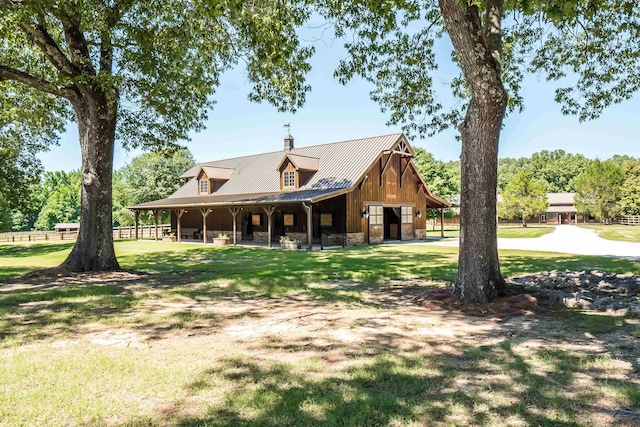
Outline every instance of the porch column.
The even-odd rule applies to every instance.
[[[207,242],[207,226],[206,222],[207,218],[213,209],[206,209],[200,209],[200,211],[203,217],[203,241],[205,245]]]
[[[184,214],[186,211],[183,209],[178,209],[177,211],[176,209],[177,225],[177,241],[181,243],[181,219]]]
[[[138,232],[139,222],[139,217],[140,213],[137,209],[135,212],[135,234],[135,240],[138,240],[139,238]]]
[[[441,237],[444,237],[444,209],[442,208],[440,208],[441,224]]]
[[[155,210],[153,211],[155,218],[155,240],[158,241],[158,234],[159,220],[159,216],[160,212],[159,210]]]
[[[307,232],[308,246],[308,250],[311,251],[312,249],[313,223],[312,225],[312,211],[313,209],[311,204],[307,205],[306,203],[302,203],[302,205],[307,215]]]
[[[233,208],[229,208],[229,210],[233,218],[233,245],[236,246],[237,244],[237,235],[236,237],[237,231],[236,233],[237,226],[236,221],[237,215],[240,211],[240,208],[234,207]]]
[[[263,209],[267,215],[268,219],[268,247],[271,248],[272,246],[272,215],[275,211],[275,207],[273,206],[269,206],[271,207],[263,207]]]

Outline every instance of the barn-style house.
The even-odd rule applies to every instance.
[[[426,209],[442,210],[450,205],[446,201],[431,193],[412,161],[414,152],[403,133],[298,148],[294,148],[294,139],[289,133],[284,140],[284,150],[199,164],[185,172],[181,177],[187,182],[168,198],[132,206],[137,218],[141,210],[155,211],[156,219],[162,210],[173,211],[171,226],[178,239],[200,239],[206,243],[219,234],[228,234],[233,243],[249,241],[270,244],[283,236],[298,240],[310,250],[313,244],[345,246],[366,243],[380,243],[386,240],[407,240],[426,237]]]

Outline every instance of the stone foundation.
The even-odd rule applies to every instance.
[[[322,242],[323,246],[345,246],[345,235],[341,233],[322,233]]]
[[[425,239],[426,237],[426,229],[416,229],[415,232],[415,239]]]
[[[363,244],[365,243],[364,238],[364,233],[347,233],[346,238],[346,242],[347,246],[351,246]]]
[[[268,243],[268,233],[266,232],[255,231],[254,233],[253,231],[253,240],[254,242],[263,243]]]

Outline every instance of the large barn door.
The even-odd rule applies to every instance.
[[[384,211],[382,206],[373,205],[369,207],[369,243],[382,243],[384,239]]]
[[[401,209],[401,240],[409,240],[414,239],[413,211],[412,206],[403,206]]]

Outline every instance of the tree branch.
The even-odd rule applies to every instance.
[[[23,84],[43,92],[51,94],[58,97],[62,97],[71,100],[74,94],[73,90],[67,87],[58,87],[42,78],[39,78],[25,72],[2,65],[0,65],[0,81],[5,81],[9,80]]]
[[[487,45],[499,69],[501,65],[502,49],[502,38],[501,23],[503,11],[503,0],[487,0],[486,4],[485,25],[485,36],[487,41]]]
[[[82,31],[80,31],[78,20],[65,13],[58,15],[64,29],[66,42],[67,42],[69,54],[71,61],[77,68],[90,75],[95,75],[96,71],[92,63],[87,42]]]
[[[43,53],[49,60],[55,68],[68,77],[75,77],[81,74],[79,69],[69,60],[42,24],[34,26],[23,23],[20,26],[30,40],[31,41],[38,46]]]

